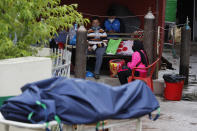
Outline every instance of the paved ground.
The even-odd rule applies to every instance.
[[[148,115],[143,118],[143,131],[197,131],[197,102],[185,101],[184,100],[180,101],[167,101],[162,97],[157,97],[158,101],[159,100],[161,108],[161,117],[156,121],[152,121],[148,119]],[[107,76],[102,76],[102,79],[98,80],[97,81],[97,82],[101,82],[113,85],[113,86],[118,85],[119,85],[118,79],[116,78],[111,78]],[[135,129],[135,122],[133,125],[132,123],[127,125],[115,128],[114,129],[113,131],[134,131]],[[95,80],[92,78],[87,78],[90,80]]]
[[[192,48],[194,48],[191,53],[190,60],[189,78],[189,83],[188,85],[184,87],[183,94],[183,98],[186,99],[193,100],[197,101],[197,77],[196,79],[197,71],[197,51],[196,53],[197,48],[197,44],[196,42],[196,46],[192,46]],[[175,74],[179,74],[179,68],[180,58],[179,48],[177,49],[176,47],[176,54],[177,58],[173,58],[172,51],[171,49],[164,49],[163,56],[172,63],[173,67],[176,70],[161,70],[159,73],[159,80],[163,80],[163,74],[168,74],[166,73]]]
[[[180,101],[167,101],[162,97],[157,97],[158,101],[159,100],[161,108],[161,117],[156,121],[152,121],[148,119],[148,116],[143,117],[143,131],[197,131],[197,102],[185,101],[184,100]],[[111,78],[107,76],[102,76],[102,79],[101,79],[97,82],[101,82],[113,85],[113,86],[118,85],[119,85],[118,79],[114,78]],[[133,123],[127,125],[115,128],[114,129],[113,131],[134,131],[135,129],[135,123],[131,124]],[[90,80],[95,80],[92,78],[87,78]]]
[[[162,98],[164,97],[157,97],[160,103],[161,109],[161,116],[157,121],[153,121],[149,120],[147,116],[143,117],[143,131],[197,131],[197,102],[195,102],[197,99],[197,81],[195,77],[196,76],[191,76],[189,79],[189,85],[185,87],[183,91],[183,98],[191,101],[183,101],[185,100],[179,101],[167,101]],[[178,74],[179,72],[179,54],[177,50],[177,58],[173,58],[172,55],[171,50],[167,50],[162,54],[172,63],[175,70],[164,70],[159,72],[159,76],[158,80],[163,82],[163,77],[162,79],[163,74],[169,73],[173,73]],[[197,74],[197,52],[193,51],[191,56],[190,59],[190,67],[191,65],[190,71],[190,75],[195,75]],[[109,84],[113,86],[120,85],[117,78],[111,78],[108,76],[102,76],[102,79],[98,80],[97,81],[97,82],[101,82]],[[114,130],[112,131],[134,131],[135,129],[135,124],[130,124],[120,127],[114,128]],[[88,78],[88,80],[92,80],[96,81],[92,78]]]
[[[176,102],[172,101],[163,101],[163,98],[157,97],[160,103],[161,109],[161,114],[160,118],[156,121],[152,121],[148,119],[148,116],[143,117],[143,131],[196,131],[197,129],[197,104],[196,102],[180,101]],[[127,125],[120,127],[115,128],[114,131],[133,131],[135,130],[135,126],[131,124],[132,125]]]

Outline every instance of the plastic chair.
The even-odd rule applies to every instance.
[[[128,79],[128,82],[130,82],[137,79],[139,80],[143,80],[151,89],[153,93],[154,88],[153,90],[153,83],[152,76],[155,70],[157,62],[158,63],[160,59],[159,57],[156,61],[147,67],[143,68],[136,67],[132,69],[132,77],[131,75]],[[136,68],[137,69],[142,69],[147,70],[148,73],[150,71],[146,77],[138,77],[134,76]]]

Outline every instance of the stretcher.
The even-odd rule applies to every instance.
[[[46,123],[42,124],[32,124],[20,122],[13,121],[4,119],[4,118],[0,112],[0,131],[46,131]],[[52,130],[52,131],[56,131],[55,127],[56,129],[58,126],[57,122],[55,121],[51,121],[50,123],[49,121],[48,128]]]
[[[62,126],[63,131],[100,131],[104,128],[110,130],[117,129],[116,126],[121,126],[127,124],[127,125],[122,127],[133,128],[134,123],[132,121],[136,120],[136,131],[142,131],[142,122],[140,117],[147,115],[149,115],[150,120],[156,121],[159,116],[160,112],[159,103],[154,95],[150,89],[143,81],[137,80],[124,85],[120,86],[114,88],[108,85],[103,84],[90,81],[86,81],[81,79],[68,79],[61,77],[56,77],[32,83],[26,85],[22,87],[23,92],[21,95],[11,98],[4,102],[0,109],[3,116],[0,117],[0,124],[5,128],[0,131],[20,131],[24,129],[23,131],[45,131],[46,125],[51,128],[51,131],[62,131],[58,128]],[[41,123],[48,121],[52,121],[48,124],[26,124],[30,122],[35,123]],[[151,112],[158,110],[158,112],[154,118],[151,117]],[[79,125],[80,123],[96,123],[98,124],[89,125],[85,124]],[[17,129],[13,130],[12,127],[22,128],[19,130]],[[103,127],[103,122],[98,121],[107,121]],[[53,123],[53,120],[55,120],[58,122]],[[4,119],[14,120],[10,121]],[[77,123],[78,125],[73,125]],[[62,124],[64,123],[69,125]]]
[[[133,122],[136,122],[136,131],[142,131],[142,122],[141,118],[135,118],[137,119],[132,119],[116,120],[107,120],[103,126],[102,127],[102,123],[100,124],[101,126],[99,126],[97,130],[100,131],[102,131],[108,129],[107,131],[114,131],[112,130],[116,127],[122,127],[120,126],[124,127],[126,125],[133,124]],[[89,125],[85,124],[87,125],[76,125],[72,126],[68,125],[63,125],[63,131],[95,131],[96,129],[96,124]]]
[[[0,112],[0,131],[46,131],[46,123],[42,124],[32,124],[20,122],[12,121],[4,119],[4,118]],[[132,124],[132,121],[136,121],[136,131],[142,131],[142,122],[141,118],[135,118],[137,119],[133,119],[115,120],[109,120],[105,121],[104,125],[100,124],[101,126],[98,127],[98,129],[99,131],[104,129],[108,129],[108,131],[113,131],[114,127],[122,126],[130,124]],[[96,129],[96,124],[92,124],[74,125],[67,125],[63,124],[62,127],[62,131],[95,131]],[[49,121],[48,128],[52,131],[60,131],[60,129],[58,127],[58,123],[55,121],[51,121],[50,123]]]

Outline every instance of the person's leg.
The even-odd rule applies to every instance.
[[[129,69],[127,70],[126,70],[118,72],[118,77],[121,84],[122,85],[128,83],[128,79],[127,79],[131,74],[131,70]]]
[[[105,52],[106,48],[97,48],[96,51],[96,57],[95,70],[94,69],[95,73],[94,71],[95,74],[100,74],[100,71],[103,60],[103,56]]]
[[[140,75],[140,72],[139,71],[135,71],[134,75],[137,77],[141,76]]]
[[[89,56],[88,58],[88,55],[95,55],[95,51],[89,51],[87,50],[86,52],[87,56],[86,65],[87,63],[86,67],[87,71],[89,71],[93,72],[94,70],[94,66],[92,64],[92,60]],[[94,62],[94,61],[93,60],[93,62]]]
[[[118,72],[118,76],[119,80],[122,85],[128,83],[128,77],[132,75],[132,70],[130,69],[127,70]],[[135,71],[135,74],[133,74],[137,77],[139,77],[140,76],[140,72],[139,71]]]

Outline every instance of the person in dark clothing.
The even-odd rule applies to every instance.
[[[58,49],[58,44],[57,46],[55,39],[53,37],[49,42],[49,44],[50,50],[51,48],[53,52],[56,52],[54,51]]]
[[[104,22],[104,28],[106,32],[113,33],[118,33],[122,32],[123,34],[123,30],[122,26],[123,26],[120,20],[121,19],[116,18],[116,14],[115,14],[114,10],[109,10],[107,14],[109,16]]]
[[[137,40],[135,40],[133,45],[132,48],[134,52],[132,55],[132,59],[130,63],[129,61],[127,64],[127,66],[123,66],[123,68],[122,69],[118,71],[118,77],[121,84],[125,84],[128,83],[128,77],[132,75],[132,69],[136,67],[138,67],[143,68],[148,66],[148,61],[147,57],[148,58],[146,53],[144,49],[143,43],[141,41]],[[141,69],[136,69],[135,74],[135,76],[146,77],[147,74],[147,70]]]

